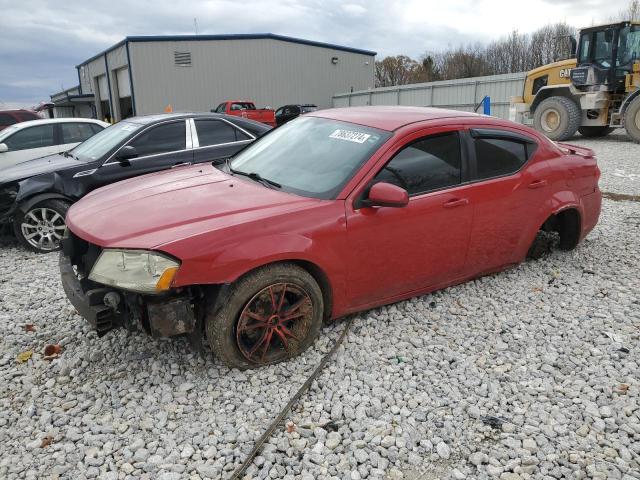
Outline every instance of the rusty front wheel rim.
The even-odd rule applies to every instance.
[[[299,352],[301,344],[309,334],[313,319],[313,304],[310,296],[305,290],[295,284],[281,283],[276,283],[263,288],[246,303],[238,319],[236,326],[236,339],[238,348],[245,359],[254,364],[267,364],[277,362],[292,356]]]

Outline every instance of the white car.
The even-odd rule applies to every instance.
[[[6,128],[0,132],[0,170],[4,169],[22,162],[52,154],[60,153],[70,149],[106,128],[109,124],[95,119],[75,118],[54,118],[28,121],[17,123]]]

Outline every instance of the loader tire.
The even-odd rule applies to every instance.
[[[640,96],[637,96],[625,110],[624,119],[625,128],[627,133],[632,140],[637,143],[640,143]]]
[[[563,141],[571,137],[577,132],[581,122],[582,114],[578,105],[572,100],[565,97],[555,96],[544,100],[537,107],[534,114],[534,125],[535,129],[546,135],[550,139],[556,141]]]
[[[613,131],[613,128],[606,126],[583,126],[578,128],[578,131],[582,136],[590,138],[604,137]]]

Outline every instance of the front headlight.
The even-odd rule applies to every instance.
[[[178,261],[159,253],[140,250],[128,250],[104,249],[91,271],[89,279],[96,282],[141,293],[159,293],[168,290],[180,265]]]

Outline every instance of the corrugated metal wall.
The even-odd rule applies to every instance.
[[[138,115],[162,112],[167,105],[171,105],[174,111],[208,111],[224,100],[237,99],[253,100],[258,107],[270,106],[274,108],[291,103],[313,103],[324,108],[332,106],[332,97],[336,92],[373,87],[374,77],[374,57],[362,54],[268,39],[244,39],[240,40],[137,42],[129,43],[135,99]],[[192,66],[179,66],[174,63],[174,52],[191,52]],[[332,57],[337,57],[337,63],[332,63]]]
[[[333,95],[333,107],[339,107],[373,105],[396,105],[437,107],[468,111],[473,111],[474,107],[487,95],[491,98],[491,115],[507,119],[509,114],[510,97],[522,95],[523,87],[526,73],[520,73],[470,78],[381,88]]]

